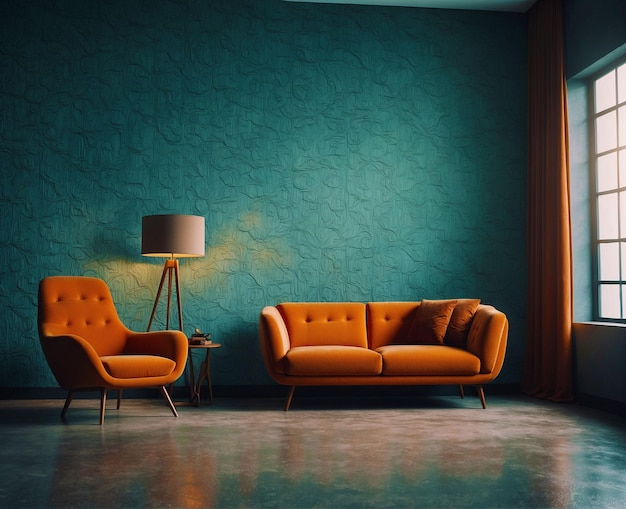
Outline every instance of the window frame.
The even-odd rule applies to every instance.
[[[596,95],[596,82],[611,71],[615,71],[626,63],[626,56],[622,56],[589,77],[587,83],[588,101],[588,131],[589,163],[590,215],[592,275],[592,305],[594,321],[626,324],[626,265],[626,233],[621,232],[626,230],[626,225],[620,225],[620,193],[626,193],[626,182],[620,181],[620,165],[619,156],[620,150],[626,150],[626,146],[620,145],[619,138],[620,131],[619,114],[620,107],[626,107],[626,99],[619,103],[619,95],[616,99],[616,104],[597,113],[595,109]],[[599,197],[612,193],[617,193],[617,221],[618,235],[617,239],[599,239]],[[596,119],[611,111],[616,111],[616,131],[617,141],[616,148],[598,152],[596,134]],[[614,189],[598,192],[598,157],[611,153],[616,153],[618,186]],[[608,279],[600,280],[600,245],[618,241],[618,257],[619,279],[615,280]],[[618,286],[620,318],[610,317],[604,317],[600,316],[601,296],[601,285],[614,285]],[[626,175],[626,168],[622,168],[622,172]]]

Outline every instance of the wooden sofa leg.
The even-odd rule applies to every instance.
[[[118,390],[117,405],[117,410],[119,410],[121,405],[122,395],[122,389],[120,389]]]
[[[289,392],[287,398],[286,404],[284,410],[285,412],[289,410],[291,404],[295,389],[295,386],[290,386]]]
[[[483,410],[484,409],[486,409],[486,402],[483,388],[481,385],[477,385],[479,386],[476,386],[476,389],[482,405]]]
[[[74,391],[68,391],[68,392],[64,406],[61,413],[61,418],[64,418],[67,411],[73,399],[74,393]]]
[[[460,394],[461,399],[464,399],[464,390],[463,385],[459,384],[459,388]]]

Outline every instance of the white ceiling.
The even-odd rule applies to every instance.
[[[517,12],[526,12],[537,0],[284,0],[295,2],[328,3],[369,5],[392,6],[411,7],[434,8],[459,9],[500,11]]]

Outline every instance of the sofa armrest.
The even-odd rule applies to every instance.
[[[259,320],[261,348],[265,364],[270,375],[276,373],[281,374],[285,374],[283,359],[290,348],[290,340],[286,325],[282,316],[275,306],[266,306],[261,311]]]
[[[508,332],[509,324],[506,315],[492,306],[486,305],[480,305],[474,315],[468,336],[467,343],[467,350],[481,359],[481,373],[492,374],[494,378],[498,375],[503,365],[508,336]]]

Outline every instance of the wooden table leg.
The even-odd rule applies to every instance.
[[[192,351],[191,347],[188,351],[189,376],[190,396],[189,401],[193,403],[195,402],[197,407],[199,404],[199,396],[197,388],[198,388],[196,383],[194,366],[193,359]]]
[[[209,389],[209,402],[212,403],[213,401],[213,396],[211,379],[210,366],[210,349],[207,349],[205,359],[201,366],[199,375],[198,380],[196,386],[196,391],[199,402],[200,397],[201,387],[201,383],[206,379]]]

